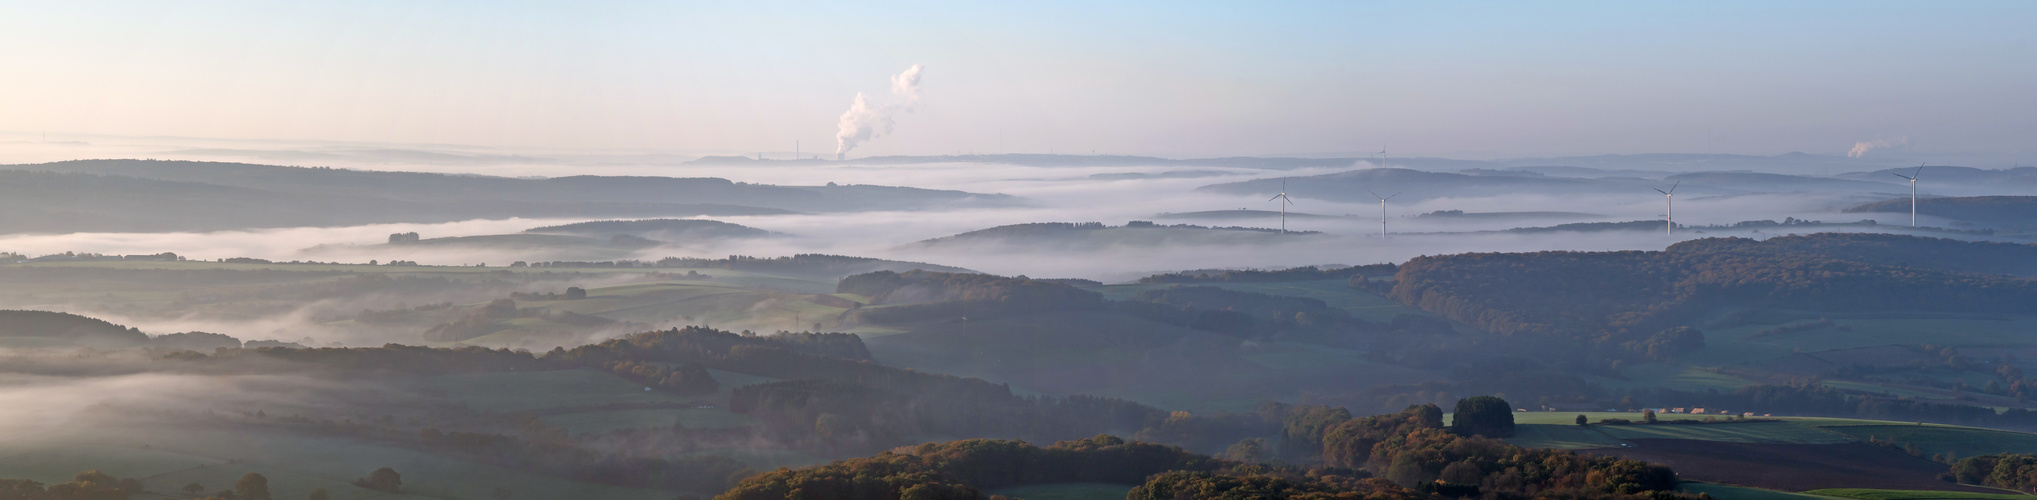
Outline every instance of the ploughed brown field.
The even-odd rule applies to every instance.
[[[1936,479],[1948,469],[1945,465],[1863,443],[1829,444],[1781,444],[1741,443],[1672,439],[1631,439],[1635,447],[1590,449],[1581,452],[1641,460],[1670,466],[1684,479],[1788,491],[1800,491],[1828,488],[1857,488],[1965,491],[1999,493],[1999,490],[1956,484]]]

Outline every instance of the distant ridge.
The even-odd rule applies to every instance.
[[[1921,198],[1916,201],[1918,214],[1955,220],[2009,231],[2037,231],[2037,196],[1980,196],[1976,197],[1952,197]],[[1845,209],[1844,213],[1890,213],[1907,215],[1910,210],[1911,199],[1905,198],[1866,203]]]
[[[607,218],[676,217],[913,210],[1018,205],[1023,201],[1010,195],[872,185],[783,186],[734,182],[727,179],[632,176],[574,176],[551,178],[520,178],[191,161],[118,160],[80,160],[37,164],[0,165],[0,234],[26,232],[128,231],[184,231],[313,226],[324,227],[396,222],[431,223],[488,218]]]
[[[900,249],[931,248],[953,245],[986,244],[1025,246],[1082,247],[1101,247],[1117,245],[1152,246],[1171,245],[1221,245],[1266,243],[1276,238],[1318,235],[1323,234],[1315,231],[1290,230],[1283,234],[1277,229],[1249,227],[1214,227],[1185,224],[1163,225],[1145,221],[1133,221],[1121,226],[1108,226],[1098,222],[1075,223],[1059,222],[1013,224],[966,232],[904,245]]]
[[[772,235],[772,232],[736,224],[704,219],[642,219],[638,220],[614,220],[592,221],[527,229],[523,233],[564,234],[603,237],[626,235],[644,237],[648,234],[680,235],[687,237],[720,238],[762,237]]]

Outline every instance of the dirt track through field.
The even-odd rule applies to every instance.
[[[1936,477],[1948,470],[1945,465],[1863,443],[1831,444],[1785,444],[1739,443],[1674,439],[1633,439],[1634,448],[1607,448],[1580,450],[1587,453],[1643,460],[1671,467],[1684,479],[1789,491],[1801,491],[1826,488],[1863,488],[1964,491],[1998,493],[2002,491],[1945,482]]]

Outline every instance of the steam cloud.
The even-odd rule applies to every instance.
[[[899,112],[911,112],[918,104],[920,97],[919,81],[922,67],[916,64],[896,76],[891,77],[891,92],[900,102],[880,107],[873,106],[866,95],[859,92],[849,109],[840,117],[839,124],[837,157],[840,158],[863,142],[893,132],[893,114]]]
[[[1875,150],[1888,148],[1903,145],[1907,143],[1907,137],[1901,137],[1893,140],[1876,139],[1869,141],[1856,142],[1847,155],[1850,158],[1859,158],[1866,154]]]

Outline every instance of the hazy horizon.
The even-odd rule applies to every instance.
[[[2037,98],[2026,91],[2037,49],[2026,29],[2037,9],[2014,1],[1928,5],[1893,2],[1710,3],[1699,5],[1346,4],[1305,3],[1253,6],[1163,4],[849,7],[794,2],[728,7],[602,3],[590,6],[448,4],[412,5],[143,3],[104,10],[71,3],[28,4],[0,24],[0,52],[18,63],[0,86],[0,129],[30,138],[69,134],[371,144],[436,144],[513,150],[600,150],[695,154],[811,153],[832,156],[860,93],[870,132],[850,156],[1060,152],[1184,157],[1313,155],[1339,152],[1471,159],[1645,153],[1936,155],[1973,163],[2037,163],[2029,139]],[[888,79],[919,66],[908,96]]]

